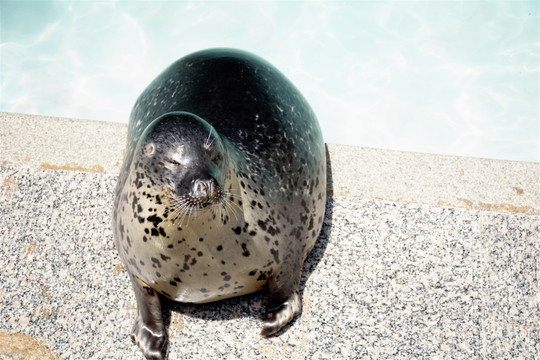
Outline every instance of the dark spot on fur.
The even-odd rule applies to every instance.
[[[279,252],[276,248],[276,250],[272,249],[270,249],[270,251],[273,256],[276,263],[278,264],[280,263],[279,258]]]
[[[280,232],[279,228],[274,228],[273,226],[269,226],[267,232],[271,235],[273,236],[280,233]]]
[[[153,266],[154,268],[157,264],[157,267],[161,268],[161,264],[159,260],[153,257],[151,257],[151,261],[155,264]]]
[[[172,258],[163,254],[160,254],[161,259],[165,261],[169,260]]]
[[[243,256],[248,257],[250,256],[250,252],[247,249],[247,245],[246,243],[242,243],[241,246],[243,251],[242,254]]]
[[[170,281],[169,284],[173,286],[177,286],[177,283],[174,281]]]
[[[159,230],[160,235],[163,235],[161,236],[166,237],[166,234],[163,227],[160,227]]]
[[[163,220],[159,217],[154,214],[154,215],[149,216],[147,219],[149,222],[152,222],[154,227],[157,227]]]
[[[241,228],[240,227],[237,227],[232,229],[238,236],[241,232]]]
[[[158,236],[159,234],[157,229],[153,228],[151,230],[151,235],[154,236]]]
[[[218,250],[216,251],[222,251],[223,250],[223,246],[222,245],[218,245],[216,249]]]
[[[267,227],[266,228],[266,223],[264,221],[260,220],[258,220],[258,224],[260,228],[264,231],[266,231]]]
[[[251,271],[250,271],[248,275],[250,276],[254,276],[257,272],[259,270],[255,269]]]

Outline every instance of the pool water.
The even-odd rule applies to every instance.
[[[540,1],[128,1],[1,1],[0,6],[0,111],[122,122],[127,122],[135,98],[157,74],[176,59],[196,50],[214,47],[235,47],[256,53],[274,64],[292,80],[308,99],[317,114],[327,142],[410,151],[540,162]]]

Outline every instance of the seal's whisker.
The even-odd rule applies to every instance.
[[[231,198],[238,200],[241,200],[243,196],[235,194],[231,192],[226,192],[224,195],[224,197]]]
[[[242,196],[234,193],[232,191],[228,190],[222,190],[222,198],[226,199],[230,201],[231,201],[230,199],[242,200]]]
[[[225,199],[227,205],[231,210],[232,211],[236,212],[236,210],[239,210],[241,213],[243,210],[242,206],[234,201],[227,199]]]
[[[182,226],[185,219],[186,221],[186,227],[189,222],[189,217],[191,216],[191,212],[194,206],[187,201],[183,203],[180,206],[178,211],[182,213],[180,221],[180,226]]]
[[[175,223],[180,223],[181,226],[184,221],[188,222],[190,217],[195,216],[198,212],[204,210],[205,208],[209,208],[215,218],[218,215],[215,209],[215,206],[220,207],[220,216],[222,216],[224,209],[227,213],[232,211],[236,216],[236,210],[232,207],[236,206],[241,209],[232,199],[234,198],[233,194],[226,191],[221,188],[216,189],[216,193],[211,200],[210,207],[208,202],[200,200],[189,195],[177,196],[172,195],[169,190],[166,194],[166,198],[167,202],[170,207],[170,211],[172,215],[171,220]],[[226,197],[230,196],[231,200]],[[235,205],[228,205],[229,203]]]
[[[227,205],[227,201],[224,197],[220,203],[219,210],[219,217],[224,223],[225,216],[228,216]]]
[[[168,197],[168,202],[172,209],[173,216],[172,220],[176,224],[179,220],[179,226],[182,226],[191,206],[190,202],[184,197],[179,199],[171,196]]]
[[[212,128],[211,127],[207,138],[205,141],[204,145],[205,147],[209,147],[213,144],[214,140],[214,139],[211,138],[212,130]]]
[[[235,206],[238,210],[242,211],[242,207],[234,201],[229,198],[230,197],[225,196],[222,200],[222,204],[223,204],[225,208],[230,208],[232,212],[233,211],[236,211]]]
[[[240,206],[232,201],[228,200],[229,199],[224,199],[223,202],[224,206],[221,208],[226,211],[226,215],[230,214],[229,213],[229,212],[233,214],[236,220],[238,220],[238,215],[236,210],[233,206],[237,206],[240,211],[242,210]]]

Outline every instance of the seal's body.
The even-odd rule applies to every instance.
[[[266,288],[270,291],[262,335],[274,334],[302,310],[298,287],[303,262],[319,234],[324,216],[326,192],[326,165],[323,139],[314,113],[299,91],[274,67],[256,56],[236,50],[217,49],[199,52],[178,60],[154,80],[137,100],[130,118],[126,155],[118,181],[113,212],[113,232],[117,248],[131,278],[138,304],[138,313],[132,336],[147,358],[159,359],[166,335],[161,312],[160,295],[179,302],[203,303],[240,295]]]

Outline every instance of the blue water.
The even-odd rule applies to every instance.
[[[279,68],[301,89],[317,113],[327,142],[412,151],[540,162],[540,1],[188,1],[2,1],[0,5],[0,111],[126,122],[136,97],[157,74],[177,58],[199,49],[224,46],[244,49],[261,55]]]

